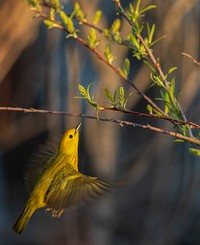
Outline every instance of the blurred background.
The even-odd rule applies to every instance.
[[[73,245],[88,244],[100,245],[104,244],[127,245],[131,244],[138,245],[154,244],[187,245],[200,244],[200,161],[188,153],[188,144],[174,143],[173,138],[137,128],[119,126],[115,124],[93,120],[45,114],[32,114],[7,111],[0,111],[0,118],[0,243],[9,245],[22,244],[40,245],[67,244]],[[87,85],[93,81],[92,91],[96,94],[96,101],[106,104],[103,92],[105,86],[112,91],[118,87],[123,85],[128,93],[132,90],[88,50],[72,39],[66,39],[65,34],[58,30],[49,30],[37,19],[31,19],[33,14],[23,1],[13,0],[0,0],[0,106],[7,106],[58,110],[96,115],[95,111],[83,101],[73,98],[78,95],[78,84]],[[41,144],[45,144],[48,139],[58,139],[67,128],[75,126],[82,121],[79,152],[79,169],[84,173],[99,177],[104,180],[116,181],[122,178],[129,178],[128,184],[119,188],[82,207],[64,212],[60,219],[51,219],[51,214],[42,210],[36,212],[22,235],[18,236],[12,231],[12,227],[23,208],[28,196],[24,182],[24,172],[29,161]],[[167,36],[154,47],[154,54],[160,57],[162,66],[165,72],[171,67],[177,66],[176,77],[176,92],[182,91],[180,102],[189,120],[199,124],[200,102],[199,80],[200,70],[193,62],[180,53],[185,52],[199,60],[200,16],[200,2],[193,0],[168,0],[164,1],[154,0],[143,0],[141,5],[156,4],[157,8],[147,13],[147,20],[151,23],[155,23],[157,28],[156,37]],[[160,95],[156,88],[150,88],[149,70],[141,63],[134,60],[126,49],[114,45],[112,51],[116,56],[115,64],[120,67],[128,54],[132,65],[130,79],[144,92],[153,98]],[[114,4],[111,0],[80,0],[79,3],[90,21],[96,9],[102,9],[104,15],[100,23],[101,27],[109,27],[116,16]],[[169,123],[108,112],[99,115],[137,122],[148,123],[170,129]],[[146,102],[135,93],[129,99],[128,108],[146,113]],[[122,34],[126,35],[131,29],[122,19]],[[123,3],[126,7],[132,1],[124,0]],[[105,42],[99,48],[103,52]],[[68,1],[68,7],[75,1]]]

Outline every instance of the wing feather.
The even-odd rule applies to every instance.
[[[46,194],[45,199],[46,204],[51,208],[58,210],[64,208],[68,208],[80,205],[91,200],[104,192],[109,190],[111,186],[110,184],[104,182],[99,180],[95,177],[87,176],[76,171],[77,170],[70,171],[69,170],[70,174],[62,174],[66,171],[60,170],[62,171],[58,172],[51,184]]]

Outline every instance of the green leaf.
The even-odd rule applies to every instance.
[[[162,36],[158,38],[151,43],[151,47],[161,40],[167,36],[164,36],[166,35]]]
[[[87,35],[87,39],[88,45],[92,48],[94,48],[99,45],[99,42],[96,38],[96,31],[93,27],[90,31],[88,37]]]
[[[135,8],[134,7],[132,4],[129,4],[129,11],[128,9],[127,13],[131,21],[135,24],[138,29],[140,25],[139,24],[139,17],[142,17],[143,15],[143,13],[156,7],[155,5],[151,5],[143,8],[140,8],[140,6],[141,0],[137,0]]]
[[[115,57],[114,58],[114,54],[113,56],[111,52],[111,47],[109,43],[107,43],[104,53],[105,56],[109,64],[111,64],[113,61]]]
[[[117,106],[117,96],[119,96],[119,91],[118,87],[117,90],[116,88],[112,97],[110,90],[107,88],[105,88],[104,91],[106,93],[106,97],[108,98],[111,103],[112,106],[115,107]]]
[[[106,95],[107,99],[108,99],[112,102],[114,102],[114,100],[109,89],[107,88],[105,88],[104,91]]]
[[[121,23],[120,19],[115,19],[112,24],[109,30],[104,29],[106,30],[104,30],[104,35],[110,39],[113,40],[118,41],[116,42],[120,43],[122,42],[122,38],[121,38],[119,30],[121,25]]]
[[[90,101],[93,100],[93,95],[91,98],[90,93],[90,88],[93,83],[90,83],[88,86],[86,91],[87,93],[88,98]]]
[[[57,24],[50,20],[44,20],[44,24],[47,26],[48,26],[49,29],[56,28],[57,26]]]
[[[103,110],[104,108],[99,105],[98,104],[98,103],[94,101],[94,96],[91,96],[90,93],[90,88],[93,83],[90,83],[87,88],[85,88],[81,85],[79,83],[78,87],[79,91],[82,96],[83,97],[76,96],[78,97],[74,97],[77,98],[86,99],[89,104],[94,108],[98,110]]]
[[[170,98],[174,105],[176,104],[175,100],[176,102],[175,93],[175,79],[172,79],[172,80],[169,87],[167,91],[168,91]]]
[[[185,141],[181,139],[175,139],[174,142],[179,143],[183,143]]]
[[[130,67],[130,62],[128,58],[126,58],[123,65],[123,69],[119,68],[118,69],[118,70],[121,74],[123,76],[126,78],[127,78],[129,73]]]
[[[153,39],[153,38],[155,31],[155,25],[154,23],[150,29],[150,27],[149,23],[147,23],[147,27],[148,37],[148,44],[151,46]]]
[[[164,102],[165,100],[165,95],[161,89],[160,91],[161,97]]]
[[[93,24],[96,25],[98,24],[100,20],[102,15],[102,11],[98,10],[95,12],[95,15],[93,19]]]
[[[136,47],[138,51],[140,48],[140,40],[139,42],[138,38],[136,38],[134,34],[130,34],[129,37],[128,37],[132,45]]]
[[[62,20],[68,32],[71,34],[75,33],[74,23],[73,22],[71,17],[67,16],[67,15],[64,11],[60,11],[60,13],[59,13]]]
[[[114,20],[111,26],[110,31],[113,33],[115,33],[119,31],[121,24],[120,18],[119,20],[118,18]]]
[[[87,92],[85,88],[80,84],[79,83],[78,87],[80,94],[85,98],[87,98]]]
[[[123,107],[124,107],[125,101],[125,94],[124,89],[125,88],[121,87],[119,89],[119,97],[118,95],[119,104]]]
[[[125,99],[124,106],[123,106],[125,110],[126,108],[126,106],[128,102],[129,97],[134,93],[132,92],[131,93],[130,92],[126,98]]]
[[[130,2],[129,7],[129,9],[131,14],[134,14],[135,10],[132,4]]]
[[[65,25],[69,24],[68,23],[68,20],[69,18],[64,11],[62,11],[59,13],[62,20]]]
[[[39,0],[27,0],[27,3],[33,7],[37,7],[39,2]]]
[[[159,76],[157,72],[153,73],[155,74],[151,73],[150,76],[150,77],[153,83],[158,86],[164,88],[162,89],[166,89],[166,88],[162,79],[160,76],[160,74]]]
[[[170,102],[170,100],[168,92],[166,92],[164,96],[165,109],[165,113],[168,114],[169,110]]]
[[[59,0],[53,0],[49,1],[45,1],[45,5],[51,8],[54,8],[56,12],[59,12],[61,9],[61,5]]]
[[[135,11],[136,14],[139,14],[140,8],[140,2],[142,1],[138,0],[137,1]]]
[[[139,13],[140,15],[147,11],[148,11],[157,7],[156,5],[152,5],[148,6],[144,8],[141,9]]]
[[[153,67],[149,61],[145,60],[142,61],[153,71],[151,72],[155,73],[156,71],[154,67]]]
[[[127,78],[130,70],[130,61],[127,57],[124,62],[123,69],[124,76]]]
[[[200,157],[200,149],[193,148],[189,148],[189,152],[194,155]]]
[[[175,71],[176,69],[177,71],[177,67],[173,67],[169,69],[168,74],[168,75]]]
[[[74,7],[75,15],[79,21],[81,21],[86,22],[87,20],[84,15],[83,11],[82,11],[80,6],[78,2],[75,2]]]
[[[151,105],[149,103],[146,108],[149,113],[149,114],[153,114],[153,109]]]

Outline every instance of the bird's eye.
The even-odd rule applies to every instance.
[[[69,138],[73,138],[73,135],[69,135]]]

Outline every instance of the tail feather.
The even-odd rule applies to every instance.
[[[28,205],[26,205],[20,216],[17,220],[13,227],[13,231],[14,231],[19,234],[21,234],[26,227],[31,217],[35,210],[35,208],[31,207]]]

